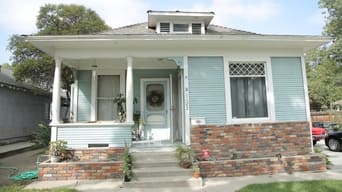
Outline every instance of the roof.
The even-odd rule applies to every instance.
[[[156,35],[160,35],[155,30],[148,27],[148,22],[143,22],[145,23],[139,23],[122,27],[116,28],[102,32],[101,32],[97,34],[110,35],[151,35],[155,34]],[[235,29],[217,25],[209,25],[207,28],[206,34],[204,35],[257,35],[256,33],[245,31]]]
[[[28,83],[16,81],[15,77],[13,75],[13,71],[8,69],[2,68],[0,64],[0,87],[6,87],[17,90],[32,90],[40,92],[45,92],[45,91],[34,86]]]

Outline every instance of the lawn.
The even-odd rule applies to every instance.
[[[262,184],[255,184],[249,185],[239,190],[238,192],[292,192],[341,192],[342,190],[342,180],[317,180],[315,181],[311,181],[289,182],[281,182]]]
[[[56,189],[51,189],[35,190],[37,189],[33,190],[26,190],[22,188],[25,186],[21,186],[14,185],[10,186],[0,187],[0,191],[3,192],[78,192],[77,190],[73,189],[62,189],[64,188]]]

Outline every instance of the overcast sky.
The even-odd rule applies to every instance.
[[[14,34],[31,34],[37,31],[35,24],[40,7],[47,3],[58,4],[79,4],[96,11],[99,15],[107,24],[113,28],[147,21],[147,10],[164,10],[173,11],[177,10],[184,11],[212,11],[216,13],[212,23],[229,27],[258,33],[275,34],[319,35],[321,35],[324,24],[324,18],[318,6],[318,0],[0,0],[0,64],[5,63],[10,63],[10,52],[6,50],[10,36]]]

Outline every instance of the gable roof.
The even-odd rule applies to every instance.
[[[152,34],[159,35],[155,30],[155,29],[148,28],[148,24],[149,23],[145,22],[143,23],[139,23],[122,27],[116,28],[102,32],[98,33],[100,35],[148,35],[154,35]],[[209,25],[207,28],[205,35],[257,35],[256,33],[245,31],[230,28],[222,26],[216,25]]]

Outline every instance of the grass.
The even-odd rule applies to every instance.
[[[3,192],[78,192],[77,190],[73,189],[60,188],[58,189],[44,189],[40,190],[34,189],[23,189],[24,186],[15,185],[11,185],[11,186],[0,187],[0,191]]]
[[[249,185],[239,190],[238,192],[314,192],[341,192],[342,190],[342,180],[316,180],[314,181],[310,181],[288,182],[279,182],[263,184],[255,184]]]

